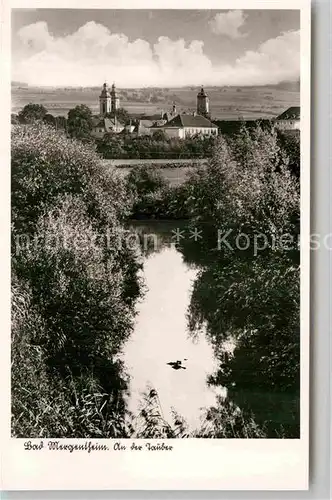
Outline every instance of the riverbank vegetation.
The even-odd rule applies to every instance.
[[[197,266],[199,272],[194,284],[188,313],[189,327],[193,337],[204,327],[220,361],[220,368],[208,378],[211,385],[226,387],[243,412],[255,410],[255,421],[266,437],[299,437],[300,333],[300,296],[299,239],[300,220],[299,191],[299,170],[294,169],[294,164],[300,165],[299,148],[292,150],[292,158],[288,153],[288,149],[281,147],[278,133],[258,128],[248,131],[244,126],[237,135],[226,138],[220,137],[215,145],[212,158],[206,165],[189,173],[186,181],[174,190],[152,167],[142,166],[132,170],[127,179],[129,190],[135,200],[132,216],[136,218],[160,218],[160,214],[167,218],[186,219],[188,229],[197,230],[198,240],[184,238],[179,241],[178,249],[189,264]],[[275,400],[284,408],[282,419],[276,409]],[[222,346],[233,345],[229,352]],[[221,414],[215,408],[210,415]]]
[[[133,169],[124,180],[102,164],[93,146],[68,138],[62,131],[38,123],[27,126],[13,126],[12,139],[12,434],[17,437],[248,437],[299,437],[299,377],[300,361],[299,302],[299,173],[293,165],[299,164],[299,151],[294,144],[292,160],[276,132],[258,127],[249,131],[244,126],[235,136],[219,137],[211,149],[211,158],[207,164],[190,172],[182,185],[172,187],[153,166],[140,166]],[[200,238],[181,240],[178,248],[185,262],[197,267],[198,274],[193,287],[188,314],[188,326],[193,338],[203,326],[220,362],[218,370],[209,376],[208,384],[228,388],[228,397],[218,399],[214,408],[207,408],[201,429],[189,431],[180,415],[174,415],[174,422],[167,423],[153,411],[159,405],[154,388],[149,391],[141,412],[136,419],[128,414],[125,401],[128,385],[126,370],[117,357],[132,332],[136,303],[142,295],[141,253],[126,244],[125,229],[132,219],[185,219],[188,228],[199,231]],[[281,417],[266,395],[273,393],[290,418]]]
[[[117,435],[123,427],[124,403],[121,395],[127,386],[121,363],[114,359],[131,332],[135,301],[140,296],[140,284],[136,274],[140,266],[134,251],[129,249],[121,239],[123,223],[129,212],[130,202],[123,184],[111,171],[104,169],[94,151],[45,126],[30,127],[14,127],[12,137],[12,405],[13,412],[12,431],[16,437],[109,437]]]
[[[227,141],[221,138],[207,167],[196,172],[188,181],[187,209],[191,225],[199,230],[202,237],[195,243],[191,241],[182,245],[182,251],[185,259],[200,266],[199,273],[194,285],[189,311],[189,326],[193,336],[203,325],[220,359],[220,367],[217,373],[210,377],[210,383],[227,387],[234,401],[241,402],[237,394],[247,393],[246,404],[239,405],[243,410],[247,407],[255,410],[256,421],[265,426],[268,437],[278,437],[281,433],[287,437],[299,437],[300,335],[300,275],[299,256],[300,204],[298,176],[290,168],[288,155],[279,147],[277,134],[257,129],[251,135],[244,129],[240,134]],[[288,418],[282,422],[276,419],[277,411],[271,409],[271,398],[263,398],[264,403],[254,404],[261,396],[256,394],[260,391],[275,394],[277,399],[290,402]],[[229,353],[221,347],[227,343],[233,346]]]

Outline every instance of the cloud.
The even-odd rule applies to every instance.
[[[247,36],[239,31],[239,30],[245,23],[247,17],[242,10],[235,10],[225,13],[220,13],[216,14],[214,18],[208,23],[213,33],[217,35],[223,35],[233,39],[241,38]]]
[[[59,86],[90,86],[101,85],[104,80],[116,82],[119,87],[170,86],[195,85],[253,85],[277,83],[284,80],[295,80],[299,78],[300,70],[300,56],[299,51],[300,35],[299,31],[291,31],[283,33],[276,38],[265,41],[254,51],[247,51],[231,64],[213,64],[204,50],[204,42],[200,40],[187,41],[183,39],[172,40],[168,37],[162,35],[154,45],[142,39],[131,40],[123,33],[113,33],[106,27],[92,21],[82,26],[74,33],[57,37],[50,32],[45,21],[22,27],[17,34],[21,47],[13,56],[13,80],[26,82],[32,85]]]

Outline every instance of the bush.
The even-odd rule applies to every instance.
[[[12,143],[12,221],[13,251],[12,255],[13,279],[13,362],[12,371],[13,387],[13,433],[20,436],[61,437],[111,437],[120,432],[125,433],[123,419],[125,407],[123,397],[126,385],[121,364],[113,359],[132,330],[135,301],[141,292],[137,272],[140,267],[138,256],[125,245],[122,223],[129,213],[130,201],[123,182],[103,167],[93,151],[45,126],[14,129]]]
[[[132,210],[131,217],[135,219],[149,218],[162,219],[183,219],[187,218],[186,202],[187,196],[187,190],[185,184],[171,187],[169,182],[163,176],[158,165],[150,165],[138,165],[132,168],[127,176],[127,187],[131,196],[135,200]]]
[[[289,158],[289,167],[292,173],[298,178],[300,177],[300,130],[288,131],[282,131],[278,130],[278,140],[281,148]]]
[[[127,177],[127,184],[129,191],[133,193],[134,196],[138,196],[142,197],[148,194],[154,193],[159,190],[166,188],[169,184],[165,178],[162,175],[155,165],[146,165],[138,165],[132,168],[129,173]]]
[[[97,150],[105,159],[125,159],[129,158],[136,159],[167,159],[186,158],[190,159],[194,158],[199,159],[203,159],[211,156],[213,145],[215,141],[215,137],[208,137],[196,136],[183,139],[169,138],[163,135],[162,131],[158,131],[152,135],[138,136],[131,134],[105,134],[104,138],[100,140],[96,140]]]
[[[210,382],[235,391],[265,391],[265,397],[270,392],[296,394],[299,390],[300,360],[300,334],[299,330],[300,282],[299,251],[297,245],[299,229],[299,186],[297,178],[290,171],[288,158],[275,133],[258,128],[249,132],[243,127],[239,134],[231,139],[219,138],[212,157],[207,166],[192,172],[186,184],[187,208],[191,227],[201,230],[202,237],[196,242],[183,240],[180,248],[187,262],[198,264],[200,268],[194,286],[188,313],[189,327],[194,336],[204,324],[221,365],[215,376],[210,377]],[[298,412],[293,423],[283,430],[274,423],[270,423],[264,431],[270,437],[280,433],[288,437],[297,437],[299,431]],[[261,233],[266,236],[266,248],[254,254],[253,237]],[[241,232],[249,237],[249,247],[245,250],[236,245],[235,239]],[[218,247],[218,230],[223,235],[230,231],[230,235],[227,239],[232,248],[222,245]],[[293,240],[289,248],[278,244],[278,238],[284,234],[292,236]],[[230,342],[235,346],[233,352],[225,357],[224,342]]]
[[[193,172],[188,182],[188,209],[194,223],[227,231],[231,228],[240,232],[263,233],[270,238],[288,232],[297,235],[299,228],[299,186],[297,180],[291,174],[288,168],[288,159],[279,148],[276,134],[257,127],[251,134],[243,127],[240,133],[229,141],[220,136],[215,146],[212,157],[205,168]]]
[[[80,197],[86,205],[89,216],[98,227],[117,224],[117,219],[124,220],[130,211],[131,200],[127,196],[124,184],[112,171],[102,164],[92,148],[76,141],[67,139],[64,134],[46,126],[36,125],[27,127],[13,127],[12,136],[12,220],[16,231],[27,234],[33,231],[40,215],[45,214],[49,208],[55,205],[59,196],[69,194]]]
[[[33,123],[37,121],[43,120],[47,114],[47,110],[46,109],[43,105],[30,103],[26,105],[25,105],[23,109],[19,112],[18,117],[19,122],[23,124],[29,123]]]

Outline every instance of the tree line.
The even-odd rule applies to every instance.
[[[93,115],[91,109],[85,105],[78,105],[68,111],[68,116],[54,116],[48,112],[46,108],[40,104],[29,103],[17,114],[12,114],[11,120],[13,124],[31,124],[37,122],[42,122],[58,130],[63,130],[68,137],[77,139],[85,143],[94,144],[97,153],[106,159],[146,159],[207,158],[211,157],[216,137],[207,137],[195,136],[184,139],[170,138],[161,130],[155,132],[151,135],[137,136],[131,134],[125,130],[121,133],[107,133],[100,139],[92,137],[93,121]],[[277,131],[278,145],[287,152],[291,169],[299,176],[300,170],[299,160],[300,156],[300,134]],[[241,121],[217,122],[220,132],[226,137],[236,136],[244,125],[249,134],[258,126],[267,131],[271,131],[271,123],[268,119],[249,123]],[[130,124],[130,116],[125,109],[120,108],[116,113],[118,119],[125,124]],[[114,113],[108,113],[105,117],[114,118]]]

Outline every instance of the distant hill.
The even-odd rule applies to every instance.
[[[269,119],[277,116],[292,106],[300,106],[299,82],[284,82],[277,85],[263,86],[232,86],[206,87],[210,100],[211,117],[217,120],[260,119]],[[30,102],[43,104],[50,113],[56,116],[66,116],[69,110],[79,104],[85,104],[95,113],[99,113],[99,96],[101,87],[34,87],[15,81],[12,85],[12,112],[16,113]],[[171,109],[175,102],[178,113],[192,113],[196,108],[196,99],[198,88],[191,86],[179,88],[147,88],[133,89],[119,88],[120,104],[133,116],[159,115]]]
[[[300,80],[298,80],[294,82],[286,81],[278,83],[280,84],[272,85],[268,85],[265,87],[273,88],[281,90],[291,91],[296,92],[300,92]]]
[[[263,87],[261,88],[267,88],[283,90],[296,92],[300,92],[300,80],[295,81],[284,81],[277,84],[259,85],[249,85],[247,86],[237,85],[227,86],[229,85],[211,86],[207,85],[206,88],[216,89],[225,88],[241,88],[246,89]],[[31,86],[25,82],[13,81],[11,83],[12,87],[22,87],[34,89],[44,89],[45,91],[57,89],[62,90],[95,91],[100,89],[102,85],[98,86],[85,87],[79,86],[66,86],[68,87],[60,86],[44,87],[35,85]],[[128,89],[123,86],[119,91],[126,91],[132,93],[136,91],[151,92],[156,91],[160,93],[183,89],[183,90],[187,89],[192,91],[196,91],[198,87],[196,86],[185,86],[181,87],[170,87],[166,88],[154,87],[132,88]]]
[[[28,84],[24,82],[14,81],[12,81],[11,84],[12,87],[28,87]]]

